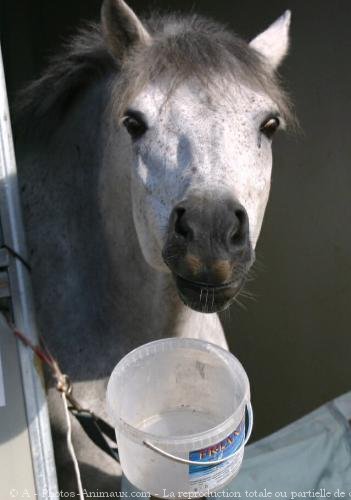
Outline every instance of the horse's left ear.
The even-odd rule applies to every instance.
[[[104,0],[101,10],[101,23],[103,35],[110,51],[115,58],[120,62],[122,62],[129,50],[137,45],[150,44],[151,38],[147,30],[131,8],[122,0]]]
[[[268,62],[274,70],[277,68],[287,54],[289,47],[289,32],[291,17],[291,11],[288,10],[263,32],[260,34],[250,42],[250,46],[266,58]]]

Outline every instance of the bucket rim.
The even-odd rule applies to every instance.
[[[201,339],[183,338],[164,338],[141,345],[131,351],[119,361],[112,372],[107,385],[107,403],[108,411],[113,420],[113,424],[117,430],[125,433],[141,442],[147,439],[162,445],[185,446],[189,444],[201,443],[201,447],[207,446],[206,441],[210,445],[218,438],[218,441],[225,438],[227,433],[234,431],[234,426],[238,426],[245,416],[245,410],[246,406],[250,401],[250,385],[248,377],[242,364],[232,353],[213,343]],[[179,348],[202,347],[201,351],[206,351],[214,353],[228,362],[236,365],[242,373],[245,386],[244,396],[240,404],[233,414],[215,426],[203,431],[191,434],[162,436],[141,430],[117,415],[110,402],[109,394],[113,378],[117,376],[117,374],[132,358],[137,359],[135,356],[143,350],[153,346],[162,344],[168,346],[168,350],[174,346]],[[223,433],[223,438],[219,438]]]

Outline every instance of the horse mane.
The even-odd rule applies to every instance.
[[[20,118],[41,119],[53,110],[59,116],[68,111],[77,93],[87,87],[91,82],[113,75],[121,75],[112,94],[119,115],[127,108],[129,102],[147,83],[164,77],[172,80],[172,88],[188,78],[195,77],[205,84],[210,85],[218,74],[230,74],[235,78],[259,89],[269,95],[276,104],[287,124],[294,124],[295,120],[290,99],[281,84],[279,76],[271,70],[261,56],[244,41],[220,24],[197,15],[187,16],[166,16],[154,15],[144,22],[153,38],[153,43],[147,47],[141,47],[131,52],[122,65],[113,58],[107,47],[99,24],[87,24],[74,36],[65,43],[61,52],[52,59],[42,76],[30,84],[20,93],[17,107]]]
[[[16,103],[16,109],[18,117],[16,121],[20,122],[24,119],[29,118],[35,121],[42,119],[51,111],[62,114],[69,110],[70,104],[78,92],[82,90],[93,81],[103,77],[117,69],[115,61],[109,53],[104,43],[99,24],[90,23],[80,28],[77,33],[65,42],[60,52],[50,60],[48,65],[43,74],[20,91]]]

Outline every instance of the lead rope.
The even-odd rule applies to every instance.
[[[62,397],[64,405],[66,419],[67,427],[67,437],[66,435],[67,446],[71,456],[72,461],[74,466],[77,484],[80,498],[84,500],[85,498],[84,494],[79,466],[72,441],[72,433],[71,420],[68,407],[67,398],[65,392],[62,392]]]
[[[35,354],[50,367],[53,374],[56,380],[56,387],[61,395],[63,403],[67,429],[66,439],[67,445],[74,467],[77,484],[80,498],[84,500],[85,499],[79,466],[72,440],[72,429],[71,420],[69,412],[68,399],[76,408],[80,408],[80,405],[72,398],[72,386],[68,377],[69,376],[63,374],[57,362],[53,357],[44,343],[43,339],[41,339],[41,347],[35,346],[20,332],[9,323],[10,326],[17,338],[28,347],[32,349]]]
[[[72,426],[70,413],[75,416],[83,429],[92,442],[116,461],[119,462],[118,449],[110,446],[105,437],[106,436],[115,443],[116,441],[114,430],[110,425],[89,410],[84,409],[73,396],[72,391],[72,385],[69,377],[62,372],[57,361],[51,354],[42,337],[40,340],[40,345],[38,346],[32,344],[29,339],[14,327],[7,317],[6,318],[10,328],[14,334],[25,346],[30,348],[40,360],[50,368],[52,374],[56,381],[56,388],[60,392],[63,402],[67,428],[66,440],[69,453],[73,462],[80,499],[85,499],[79,465],[72,440]]]

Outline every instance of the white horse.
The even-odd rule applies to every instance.
[[[134,347],[154,339],[173,336],[205,339],[226,348],[227,344],[217,313],[230,305],[240,290],[251,266],[269,194],[272,163],[271,143],[274,132],[292,119],[289,102],[277,79],[276,70],[288,51],[290,12],[286,13],[248,45],[220,25],[199,17],[153,17],[143,23],[122,0],[104,0],[101,25],[82,30],[53,62],[43,76],[26,90],[18,150],[20,178],[39,325],[53,352],[75,384],[75,395],[82,404],[104,416],[106,380],[118,360]],[[73,433],[86,488],[116,489],[118,471],[114,462],[93,445],[76,425]],[[62,433],[64,426],[59,395],[50,389],[50,407],[60,484],[67,490],[75,488],[71,465]]]

